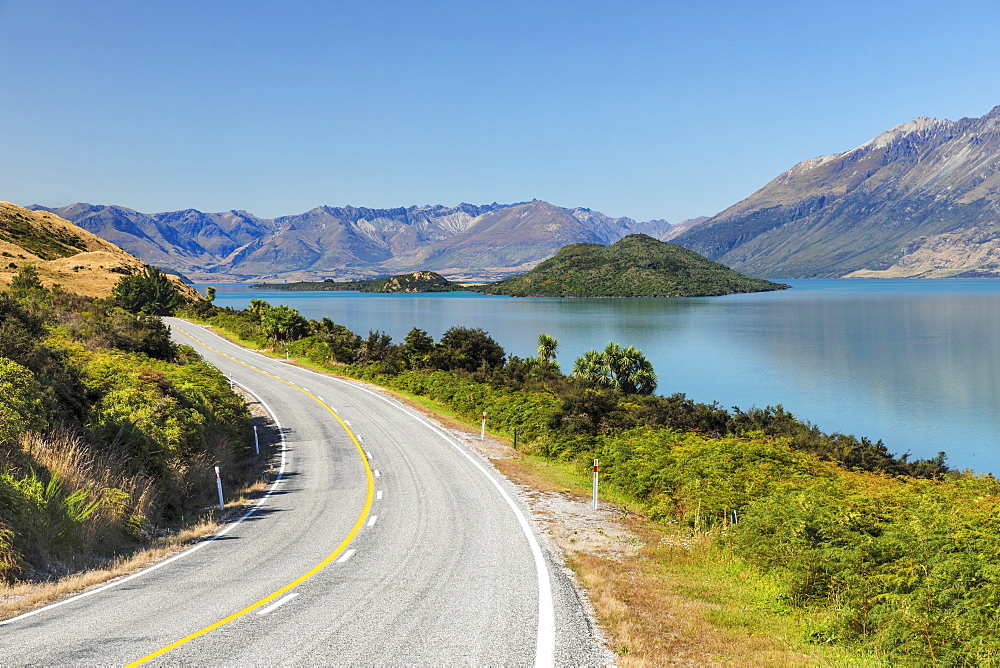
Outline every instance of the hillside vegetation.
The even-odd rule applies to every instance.
[[[151,269],[121,279],[118,288],[105,300],[44,287],[31,264],[15,274],[8,291],[0,293],[0,581],[44,580],[106,563],[151,544],[157,538],[210,514],[215,495],[214,466],[222,467],[227,488],[237,487],[260,470],[249,446],[249,413],[242,399],[234,393],[228,380],[188,347],[171,343],[168,329],[156,315],[169,312],[185,301],[168,278]]]
[[[576,244],[562,248],[555,256],[544,261],[528,273],[479,288],[484,293],[516,296],[575,297],[675,297],[714,296],[727,294],[779,290],[789,286],[743,275],[675,244],[662,242],[643,234],[632,234],[607,247],[593,244]]]
[[[995,562],[1000,549],[1000,485],[994,477],[949,470],[943,454],[921,461],[892,455],[882,443],[843,434],[827,434],[778,407],[742,409],[693,402],[682,394],[652,395],[653,388],[671,385],[645,365],[641,351],[612,344],[581,356],[567,376],[554,361],[558,341],[540,336],[539,356],[525,359],[509,355],[483,330],[452,327],[437,341],[415,328],[398,345],[380,331],[361,336],[329,320],[308,321],[291,308],[254,300],[246,311],[204,308],[201,317],[253,345],[287,351],[310,364],[420,397],[472,424],[485,412],[491,433],[514,439],[521,450],[588,470],[593,458],[601,459],[603,483],[627,504],[675,531],[676,540],[705,543],[713,577],[729,577],[731,587],[768,585],[745,599],[762,613],[802,617],[806,641],[858,649],[892,664],[993,665],[1000,663],[1000,572]],[[607,618],[629,618],[629,600],[616,600]],[[641,663],[640,647],[629,647],[630,656]],[[669,638],[653,638],[649,645],[669,645]]]

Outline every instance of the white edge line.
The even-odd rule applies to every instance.
[[[288,594],[272,604],[256,612],[257,615],[266,615],[289,601],[298,595],[297,591]]]
[[[276,478],[268,489],[264,496],[245,513],[235,521],[227,525],[208,538],[172,557],[132,574],[97,588],[7,619],[0,622],[0,626],[9,624],[110,589],[150,573],[189,555],[225,535],[257,511],[275,490],[277,485],[281,481],[286,464],[284,431],[270,407],[253,391],[241,385],[245,389],[253,395],[258,401],[271,415],[281,439],[281,463]]]

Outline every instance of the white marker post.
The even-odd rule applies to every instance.
[[[485,437],[486,416],[486,412],[484,411],[482,415],[481,430],[481,441],[484,441]]]
[[[258,429],[256,424],[253,427],[254,432],[255,448],[255,454],[259,456],[260,452],[259,448],[259,444]]]
[[[594,459],[593,470],[593,509],[597,510],[598,506],[598,491],[599,469],[599,459]]]
[[[218,495],[219,499],[220,511],[224,512],[225,508],[224,503],[223,491],[219,467],[215,466],[215,471],[217,479],[217,483]]]

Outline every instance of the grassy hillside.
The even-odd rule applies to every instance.
[[[634,234],[606,247],[593,244],[577,244],[565,247],[553,257],[543,262],[530,272],[482,288],[483,293],[517,296],[582,297],[629,297],[652,296],[675,297],[708,296],[784,289],[789,286],[745,276],[677,245],[658,241],[646,235]]]
[[[0,202],[0,286],[7,285],[24,266],[31,266],[36,269],[43,284],[48,288],[55,285],[70,286],[73,293],[95,297],[107,297],[123,275],[137,274],[144,268],[144,263],[115,245],[49,212],[29,210],[6,202]],[[178,278],[173,278],[174,283],[186,298],[196,298],[196,293]]]

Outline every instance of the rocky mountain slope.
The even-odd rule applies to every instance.
[[[899,276],[922,277],[1000,275],[1000,106],[980,118],[964,118],[957,121],[921,118],[899,125],[851,151],[809,159],[785,172],[746,199],[677,237],[674,241],[747,274],[771,277]]]
[[[183,274],[196,281],[211,281],[361,279],[423,269],[442,272],[458,278],[494,279],[529,269],[570,242],[609,243],[637,230],[657,236],[670,234],[674,227],[662,220],[639,223],[628,218],[613,218],[588,209],[566,209],[539,201],[514,204],[431,206],[385,209],[322,206],[298,215],[263,220],[244,211],[205,213],[194,210],[148,214],[117,206],[74,204],[63,208],[30,207],[58,214],[136,254],[145,261]]]
[[[40,279],[47,288],[57,283],[70,291],[87,296],[106,297],[122,276],[138,272],[145,265],[142,261],[113,244],[86,230],[49,212],[29,210],[7,202],[0,202],[0,284],[7,285],[23,266],[31,264],[38,270]],[[177,279],[177,284],[185,296],[195,296],[194,290]]]

